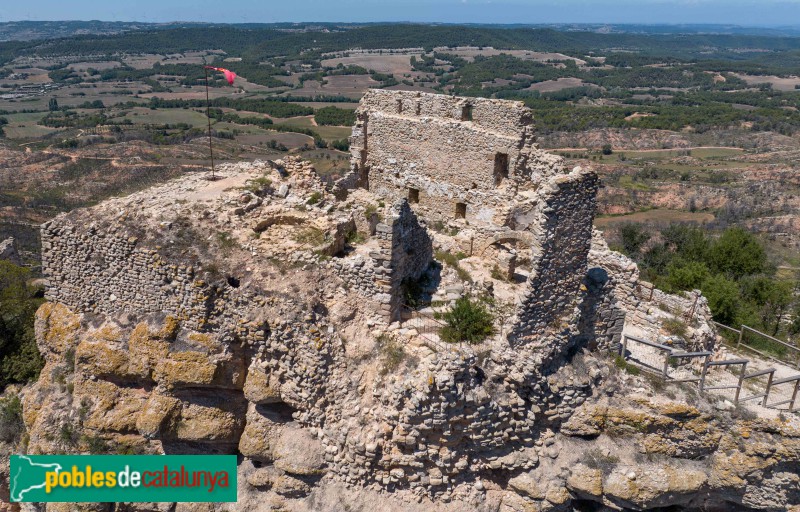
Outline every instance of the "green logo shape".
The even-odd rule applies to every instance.
[[[235,502],[237,498],[237,458],[233,455],[12,455],[10,459],[10,497],[12,502]]]

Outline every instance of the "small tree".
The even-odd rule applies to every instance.
[[[613,152],[611,144],[604,144],[601,149],[603,155],[611,155]]]
[[[25,382],[36,378],[43,365],[43,361],[38,351],[34,330],[34,315],[42,300],[34,297],[34,291],[27,283],[30,274],[27,269],[15,265],[8,261],[0,260],[0,390],[8,384],[16,382]]]
[[[644,245],[650,238],[650,234],[645,231],[639,224],[627,223],[620,227],[620,234],[622,245],[626,254],[631,257],[636,258]]]
[[[48,105],[49,111],[53,112],[59,110],[59,106],[56,98],[51,98],[49,101]]]
[[[442,319],[448,324],[443,327],[440,333],[441,339],[449,343],[466,342],[472,344],[479,343],[494,333],[493,317],[484,304],[466,297],[462,297],[456,301],[455,306],[449,311],[443,314]]]
[[[667,267],[667,276],[665,280],[668,285],[669,291],[688,290],[699,288],[705,280],[707,280],[710,276],[708,269],[704,263],[697,261],[686,261],[678,259],[671,262]]]
[[[759,240],[752,234],[739,227],[733,227],[727,229],[710,247],[707,258],[712,270],[722,273],[735,280],[747,275],[763,273],[767,267],[767,255]]]
[[[713,315],[714,319],[726,325],[733,325],[737,319],[741,301],[739,290],[737,283],[719,274],[706,279],[701,288],[704,296],[708,299],[708,303]]]

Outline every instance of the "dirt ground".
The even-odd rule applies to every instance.
[[[796,91],[796,86],[800,85],[800,77],[793,77],[785,78],[774,76],[760,76],[741,74],[733,74],[748,83],[750,85],[754,85],[764,83],[771,83],[773,90],[784,91]]]
[[[323,60],[322,65],[326,67],[334,67],[341,63],[346,66],[355,65],[381,73],[403,74],[411,72],[410,57],[414,55],[418,58],[422,56],[419,54],[401,55],[360,55]]]

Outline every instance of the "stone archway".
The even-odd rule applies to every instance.
[[[529,246],[534,246],[534,236],[532,232],[518,231],[512,231],[495,235],[483,242],[481,244],[474,252],[475,255],[482,256],[487,249],[493,245],[508,242],[521,242]]]
[[[504,232],[493,236],[482,243],[474,253],[482,258],[490,248],[495,247],[498,251],[496,263],[497,268],[501,273],[505,275],[505,279],[513,282],[515,274],[517,265],[517,254],[515,250],[505,247],[503,244],[512,243],[516,246],[517,242],[533,247],[533,234],[528,232]]]

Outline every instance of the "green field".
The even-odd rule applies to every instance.
[[[310,129],[320,134],[321,137],[327,141],[345,139],[350,136],[352,130],[351,127],[333,126],[316,126],[312,121],[312,116],[300,116],[276,121],[275,125],[281,125],[291,127]]]
[[[153,110],[146,108],[134,108],[125,115],[123,119],[129,119],[136,124],[170,124],[185,123],[197,127],[207,126],[207,118],[204,114],[188,109],[163,109]]]
[[[624,215],[600,215],[595,218],[595,226],[602,229],[618,224],[631,222],[636,223],[659,223],[668,224],[674,222],[693,222],[701,224],[715,220],[713,214],[701,212],[690,212],[677,210],[661,209],[653,209]]]
[[[56,129],[38,125],[37,123],[44,117],[44,113],[39,112],[37,113],[26,113],[12,114],[5,116],[9,124],[3,127],[7,137],[10,139],[19,139],[38,138],[57,131]]]
[[[744,151],[740,148],[704,148],[699,148],[676,149],[664,150],[649,150],[637,151],[617,150],[612,155],[603,157],[619,161],[621,154],[627,159],[669,159],[684,156],[689,156],[702,159],[711,159],[731,157],[741,155]]]

